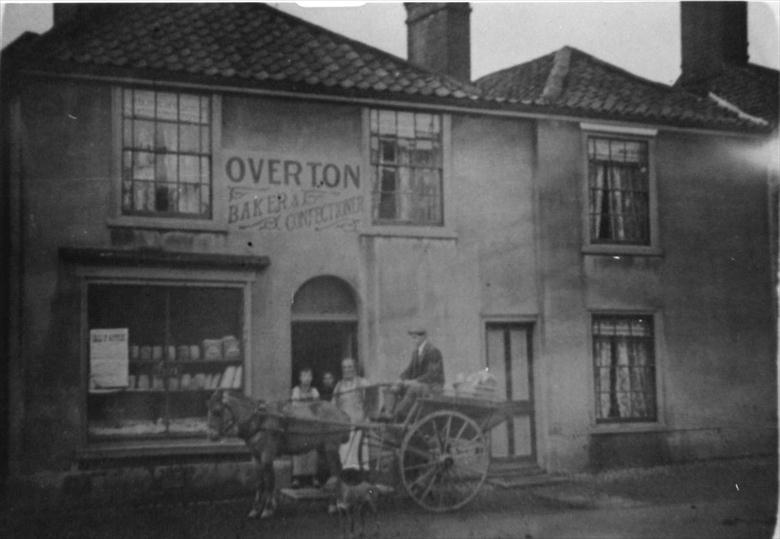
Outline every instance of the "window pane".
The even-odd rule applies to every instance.
[[[396,116],[395,112],[391,111],[379,111],[378,130],[378,134],[390,134],[394,135],[397,133],[396,128]]]
[[[417,113],[415,116],[415,125],[416,137],[428,139],[436,138],[439,133],[438,121],[438,116],[429,114]]]
[[[134,179],[153,180],[155,176],[154,172],[155,160],[155,154],[148,152],[133,152],[134,157],[133,168],[133,175]]]
[[[123,124],[122,147],[132,147],[134,138],[133,137],[132,128],[133,130],[133,124],[132,120],[127,119],[123,119]]]
[[[181,166],[179,178],[181,182],[188,183],[199,183],[200,179],[199,170],[199,157],[195,156],[180,156],[180,166]]]
[[[200,215],[209,216],[211,215],[211,185],[202,185],[200,190],[201,192],[201,200]]]
[[[133,121],[133,132],[134,136],[133,147],[137,149],[147,149],[152,150],[155,146],[154,142],[155,132],[154,122],[148,121]]]
[[[610,144],[608,140],[602,139],[591,139],[592,144],[591,151],[591,157],[597,160],[603,160],[610,161]]]
[[[154,211],[154,183],[147,181],[139,181],[137,180],[133,182],[133,195],[134,209],[137,211]]]
[[[211,176],[210,167],[210,159],[207,157],[200,157],[200,182],[203,183],[208,184]]]
[[[155,210],[159,212],[165,212],[174,211],[176,206],[175,185],[167,184],[161,184],[157,183],[155,187]]]
[[[181,94],[179,98],[180,102],[179,119],[182,122],[197,123],[201,122],[200,115],[200,97],[193,95]]]
[[[154,118],[155,110],[155,96],[153,91],[139,90],[133,90],[134,108],[134,116],[140,118]]]
[[[200,129],[198,125],[193,125],[181,124],[180,129],[181,139],[180,152],[189,152],[196,153],[200,151]]]
[[[178,121],[178,116],[177,95],[172,93],[158,93],[157,96],[156,103],[157,119],[162,120]]]
[[[200,127],[200,153],[210,153],[211,149],[210,132],[209,127]]]
[[[210,105],[210,98],[203,96],[201,96],[200,101],[200,122],[209,126],[211,122],[210,117],[211,112]]]
[[[380,169],[381,179],[378,215],[380,219],[394,219],[396,216],[396,174],[394,169],[384,168]]]
[[[399,165],[408,166],[411,164],[411,159],[412,147],[413,141],[405,139],[397,139],[397,152],[396,161]]]
[[[397,203],[398,205],[396,217],[401,221],[411,222],[414,208],[414,200],[415,194],[412,188],[412,174],[408,167],[399,167],[397,170]]]
[[[196,184],[184,184],[179,186],[179,211],[183,213],[196,214],[200,212],[200,200],[201,196],[200,191],[200,185]]]
[[[380,163],[395,163],[396,161],[397,148],[394,140],[379,140],[380,148]]]
[[[377,110],[373,109],[370,112],[370,131],[373,133],[379,133],[378,120],[379,115]]]
[[[397,115],[397,136],[412,139],[415,137],[415,122],[413,113],[405,112],[399,112]]]
[[[433,145],[431,141],[423,140],[417,140],[415,146],[412,162],[413,165],[423,167],[431,167],[436,166],[434,159]]]
[[[129,117],[133,115],[133,90],[127,89],[122,91],[123,97],[123,117]]]
[[[156,171],[156,175],[155,179],[159,182],[171,182],[176,183],[178,176],[178,162],[176,154],[158,154],[156,160],[157,164]]]
[[[122,180],[131,180],[133,176],[132,175],[132,165],[133,155],[131,151],[126,150],[122,152]]]
[[[128,180],[122,180],[122,210],[132,210],[133,206],[133,196],[132,181]]]
[[[178,125],[174,123],[167,123],[157,122],[156,127],[155,149],[161,151],[176,152],[178,149]]]

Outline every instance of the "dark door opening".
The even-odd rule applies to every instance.
[[[348,356],[354,358],[359,365],[357,341],[357,322],[327,321],[297,321],[292,323],[292,360],[291,387],[298,385],[298,374],[301,367],[308,366],[313,369],[314,379],[313,385],[319,389],[321,385],[323,372],[330,371],[337,381],[341,376],[341,361]]]

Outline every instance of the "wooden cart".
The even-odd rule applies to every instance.
[[[469,503],[479,491],[486,479],[490,462],[488,438],[490,430],[505,420],[504,408],[506,403],[454,394],[443,393],[417,399],[403,423],[387,423],[378,421],[382,396],[388,385],[374,385],[363,389],[368,421],[354,426],[363,432],[363,443],[368,446],[368,468],[372,481],[397,488],[401,486],[417,504],[429,511],[441,512],[455,510]]]

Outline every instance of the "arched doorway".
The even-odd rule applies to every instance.
[[[291,330],[292,342],[292,385],[297,385],[299,369],[304,365],[312,367],[314,371],[314,386],[320,387],[323,373],[330,370],[336,378],[340,378],[340,363],[343,358],[352,357],[358,360],[357,332],[358,315],[355,295],[350,285],[339,278],[328,276],[320,276],[311,279],[302,285],[294,295],[292,309],[292,326]]]

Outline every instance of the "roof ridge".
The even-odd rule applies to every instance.
[[[500,74],[509,72],[531,64],[536,63],[550,56],[554,56],[560,49],[558,49],[536,57],[532,59],[497,70],[486,74],[480,77],[473,82],[477,83],[485,79],[496,76]]]
[[[550,103],[556,100],[562,93],[564,84],[569,73],[571,58],[571,48],[565,46],[554,53],[553,65],[549,73],[541,95],[539,99],[541,103]]]

